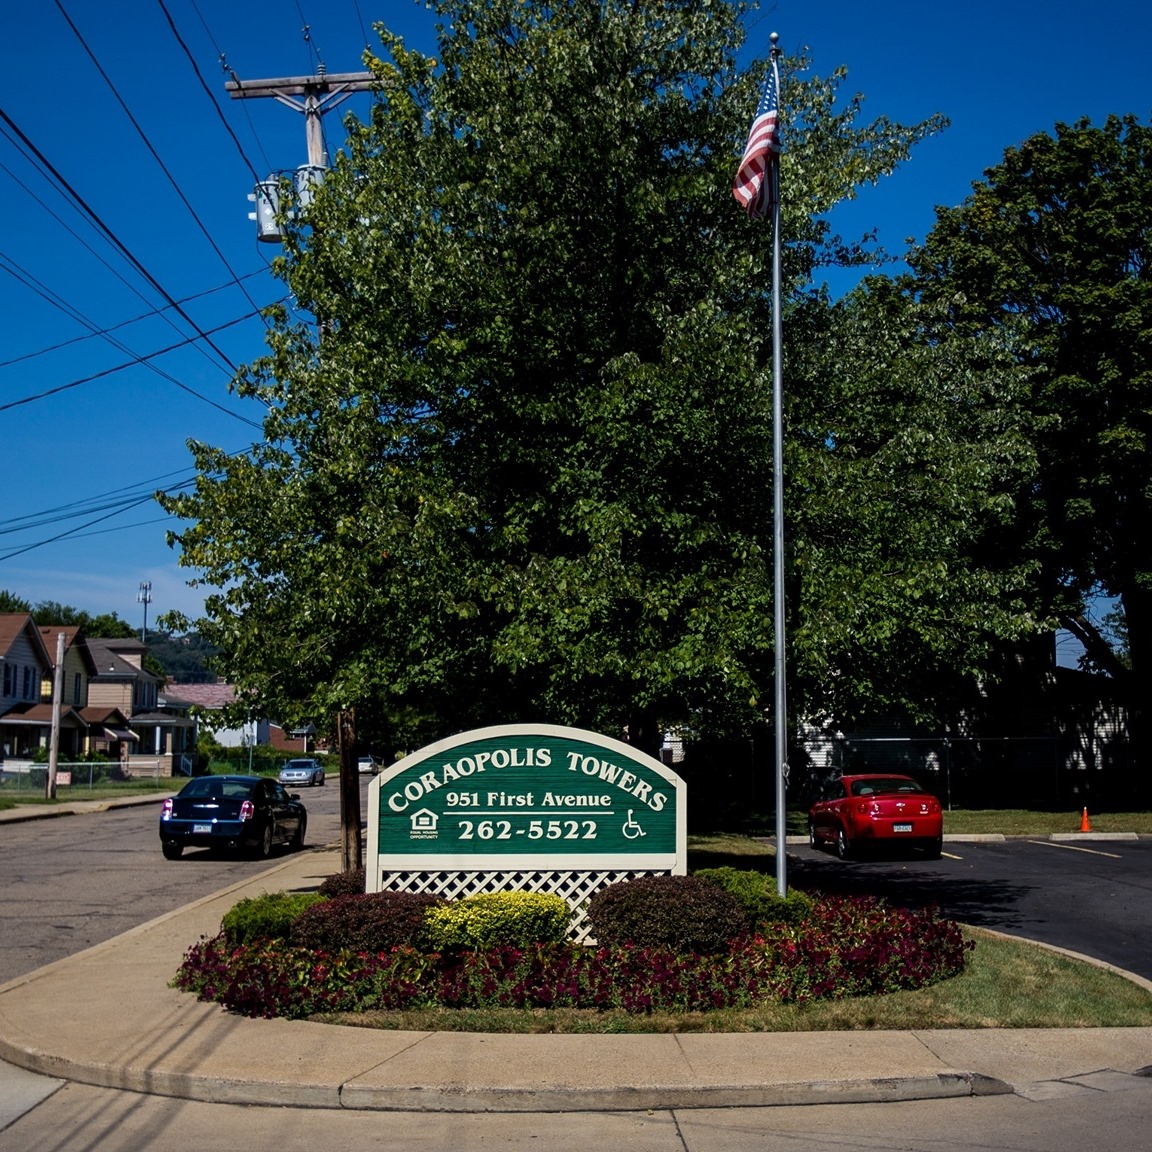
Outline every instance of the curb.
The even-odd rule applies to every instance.
[[[1018,1063],[1036,1038],[973,1048],[969,1032],[856,1034],[847,1043],[843,1034],[789,1034],[769,1043],[757,1036],[599,1037],[490,1037],[473,1034],[377,1032],[303,1021],[241,1019],[177,993],[148,994],[137,1018],[110,995],[104,1007],[88,1002],[79,1017],[82,1029],[99,1028],[102,1012],[115,1011],[104,1039],[58,1045],[40,1026],[69,1010],[59,999],[84,995],[75,974],[82,971],[98,982],[127,967],[133,973],[126,986],[119,976],[110,988],[126,987],[167,960],[181,929],[205,920],[203,909],[225,906],[242,892],[258,890],[279,874],[287,881],[316,872],[318,851],[288,856],[264,871],[0,986],[0,1059],[41,1075],[112,1089],[200,1102],[372,1112],[473,1113],[633,1112],[730,1107],[772,1107],[837,1103],[879,1103],[1018,1094],[1016,1068],[1028,1082],[1085,1074],[1083,1069],[1146,1067],[1152,1029],[1140,1029],[1136,1052],[1103,1050],[1090,1031],[1059,1041],[1057,1067],[1052,1067],[1050,1045],[1031,1065]],[[40,998],[34,1011],[17,1011],[29,995]],[[1069,1063],[1064,1052],[1070,1044],[1076,1051]],[[891,1075],[870,1075],[886,1065]],[[75,1022],[65,1032],[78,1037]]]
[[[614,1087],[527,1087],[520,1085],[474,1087],[461,1082],[434,1086],[385,1086],[356,1077],[339,1084],[307,1083],[222,1077],[149,1068],[88,1064],[10,1045],[0,1038],[0,1058],[25,1070],[54,1079],[121,1091],[208,1103],[374,1112],[497,1113],[624,1112],[722,1108],[783,1107],[804,1105],[880,1103],[964,1098],[1014,1094],[1015,1088],[1004,1080],[974,1072],[950,1071],[920,1076],[831,1079],[772,1084],[722,1084],[699,1086],[675,1084]]]
[[[894,1102],[1014,1094],[1011,1084],[976,1073],[950,1072],[921,1077],[821,1080],[778,1085],[654,1086],[607,1089],[440,1088],[436,1089],[359,1087],[353,1082],[340,1087],[340,1107],[347,1110],[446,1112],[626,1112],[721,1108],[783,1107],[803,1105]]]
[[[128,797],[87,801],[72,801],[58,806],[44,805],[18,805],[14,808],[0,811],[0,823],[17,823],[75,815],[97,813],[115,809],[157,804],[174,795],[175,791],[170,790]]]

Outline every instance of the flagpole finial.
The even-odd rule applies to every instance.
[[[779,35],[776,31],[770,34],[771,50],[772,56],[779,56],[782,50],[778,47]]]

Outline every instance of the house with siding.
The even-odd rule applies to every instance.
[[[88,642],[74,626],[37,626],[29,614],[1,614],[0,619],[0,650],[4,667],[0,684],[5,692],[0,698],[0,753],[11,760],[31,760],[37,752],[50,746],[54,710],[55,662],[59,634],[64,635],[59,722],[59,759],[66,762],[93,752],[118,761],[128,761],[139,737],[131,728],[130,713],[114,703],[91,703],[88,689],[96,668]]]
[[[40,730],[37,722],[29,722],[26,714],[50,694],[52,665],[40,633],[29,613],[2,613],[0,617],[0,759],[30,756],[39,743]]]
[[[160,700],[161,678],[144,667],[146,645],[132,638],[90,638],[86,640],[93,669],[88,680],[88,708],[117,709],[128,717],[127,739],[132,741],[131,754],[146,759],[165,759],[172,766],[181,765],[195,743],[195,721],[188,716],[189,705],[173,699]]]

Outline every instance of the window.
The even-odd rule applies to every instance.
[[[74,673],[73,698],[72,703],[78,707],[84,706],[84,702],[81,697],[82,687],[82,677],[80,672]]]
[[[25,666],[23,670],[23,698],[27,700],[31,700],[35,699],[34,692],[37,685],[36,669],[31,667]]]
[[[3,695],[7,697],[14,697],[17,695],[16,682],[16,666],[6,662],[3,665]]]

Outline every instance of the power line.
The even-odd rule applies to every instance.
[[[118,237],[12,119],[4,109],[0,106],[0,117],[32,153],[37,159],[68,192],[99,229],[107,236],[137,270],[219,357],[231,374],[235,375],[238,370],[235,364],[211,339]]]
[[[129,361],[56,387],[0,405],[0,412],[28,404],[60,393],[111,375],[130,367],[134,367],[142,364],[154,368],[148,360],[194,343],[197,337],[189,337],[182,341]],[[157,369],[167,379],[178,387],[224,413],[262,432],[262,425],[236,413],[196,391],[175,378]],[[204,338],[251,318],[250,314],[223,323],[200,335]]]
[[[210,245],[254,309],[260,308],[243,285],[229,261],[175,179],[124,100],[87,42],[71,18],[60,0],[55,0],[56,6],[100,75],[105,82],[147,149]]]
[[[0,555],[0,563],[51,543],[79,534],[81,530],[103,522],[120,513],[125,508],[120,508],[89,520],[84,524],[46,539],[34,542]],[[141,497],[127,507],[134,507],[154,499],[154,495],[150,494]]]
[[[89,532],[85,530],[96,524],[104,522],[121,513],[155,498],[156,489],[140,494],[139,489],[145,485],[151,485],[176,473],[169,473],[148,481],[123,487],[93,498],[87,506],[78,504],[76,514],[71,513],[72,506],[62,506],[9,523],[23,523],[20,528],[0,528],[0,535],[10,531],[24,531],[54,523],[59,523],[93,511],[99,511],[107,513],[53,536],[13,549],[0,556],[1,562],[64,539],[88,536],[140,526],[139,524],[125,525]],[[179,492],[194,484],[198,478],[197,473],[159,490],[167,494]],[[115,503],[95,504],[122,492],[126,494],[124,499]],[[167,516],[151,522],[158,523],[178,517]],[[234,457],[243,455],[248,449],[229,454]]]
[[[158,0],[159,5],[178,44],[187,58],[203,90],[211,102],[225,130],[232,140],[241,157],[251,173],[254,183],[258,183],[262,179],[252,164],[228,122],[214,93],[206,82],[191,51],[178,30],[173,18],[163,0]],[[193,0],[193,6],[211,40],[212,36]],[[224,56],[218,53],[222,62]]]
[[[103,329],[94,328],[87,335],[77,336],[57,343],[38,350],[5,360],[0,360],[0,368],[10,367],[68,347],[110,334],[124,328],[151,318],[161,317],[167,308],[168,307],[152,309],[147,312]],[[209,296],[233,286],[231,281],[182,298],[180,302],[186,304]],[[242,279],[248,280],[266,273],[267,267],[243,275]],[[0,251],[0,261],[7,260],[11,263],[16,263]],[[3,269],[14,275],[8,267]]]
[[[89,244],[53,210],[30,188],[5,165],[0,164],[0,168],[39,205],[87,251],[127,288],[134,295],[144,303],[151,304],[151,299]],[[158,309],[157,312],[174,331],[183,336],[184,330],[168,316],[164,315],[165,309]],[[0,133],[18,150],[23,150],[23,145],[0,125]],[[216,368],[221,367],[208,353],[206,349],[198,347],[198,351]],[[54,188],[58,195],[64,198],[64,193],[58,188]]]
[[[354,9],[364,43],[366,52],[370,47],[369,38],[364,20],[358,0],[352,0]]]
[[[185,489],[195,482],[197,475],[182,469],[92,496],[83,501],[74,501],[5,521],[0,521],[0,535],[10,535],[67,521],[115,507],[125,508],[133,505],[140,496],[153,493],[165,481],[172,481],[163,489],[169,493]],[[174,482],[172,477],[180,477]]]

